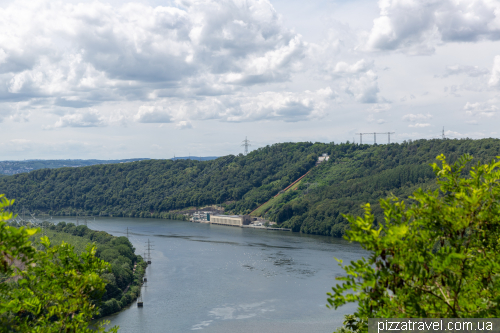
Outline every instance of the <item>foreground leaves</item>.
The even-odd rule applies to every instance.
[[[433,163],[432,167],[438,179],[439,189],[433,192],[416,191],[410,199],[416,201],[408,210],[404,202],[393,196],[381,202],[385,219],[382,225],[374,226],[374,218],[369,204],[365,205],[365,217],[346,216],[352,229],[347,233],[346,239],[358,242],[371,253],[371,257],[343,266],[348,275],[337,279],[344,282],[333,287],[328,299],[330,307],[337,308],[349,302],[358,302],[358,310],[354,315],[361,319],[386,317],[417,317],[421,318],[438,317],[448,318],[500,317],[500,254],[499,250],[500,228],[500,161],[496,160],[484,165],[479,164],[471,169],[469,177],[463,176],[464,166],[473,159],[470,155],[464,155],[453,165],[447,164],[444,155],[437,157],[442,163],[442,168]]]
[[[102,324],[97,324],[94,329],[89,328],[89,323],[98,312],[96,304],[101,298],[105,290],[105,283],[100,276],[110,265],[95,257],[95,246],[89,245],[84,253],[80,257],[75,253],[73,247],[63,242],[60,246],[51,246],[48,237],[42,237],[41,241],[46,250],[36,252],[27,239],[38,230],[34,229],[15,228],[7,226],[4,221],[13,216],[3,211],[13,202],[5,199],[2,194],[0,205],[0,249],[3,253],[1,271],[3,278],[1,282],[0,297],[0,332],[103,332]],[[111,332],[116,332],[118,328],[112,328]]]

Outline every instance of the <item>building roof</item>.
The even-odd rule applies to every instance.
[[[220,217],[235,218],[239,218],[244,216],[242,215],[213,215],[213,217]]]

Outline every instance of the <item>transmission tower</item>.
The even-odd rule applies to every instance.
[[[445,137],[444,127],[443,125],[442,134],[442,138],[444,141]]]
[[[129,235],[128,226],[127,229],[127,239],[129,239]]]
[[[151,264],[151,252],[150,254],[152,247],[152,245],[149,239],[148,238],[147,245],[147,253],[148,251],[147,260],[147,264]]]
[[[243,146],[245,148],[244,153],[244,155],[247,155],[248,153],[248,147],[251,146],[250,142],[247,138],[246,136],[245,139],[246,140],[241,141],[244,143],[240,146]]]
[[[391,134],[395,134],[395,132],[387,132],[379,133],[375,132],[372,132],[368,133],[356,133],[356,135],[360,135],[360,144],[362,144],[362,138],[363,134],[373,134],[374,136],[374,144],[376,144],[376,134],[387,134],[388,136],[388,144],[390,144],[390,136]]]

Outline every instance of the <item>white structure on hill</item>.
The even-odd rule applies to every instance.
[[[324,154],[321,155],[323,156],[318,157],[318,159],[316,163],[317,164],[319,164],[323,162],[324,161],[328,161],[329,159],[329,158],[328,154],[324,153]]]

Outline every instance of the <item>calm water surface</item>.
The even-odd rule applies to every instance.
[[[313,333],[331,332],[342,323],[344,314],[352,313],[356,307],[349,305],[335,311],[326,308],[326,294],[335,283],[334,277],[344,273],[333,258],[343,259],[345,263],[368,255],[358,244],[351,244],[344,240],[320,236],[302,235],[290,232],[270,231],[166,220],[123,218],[100,218],[88,224],[94,230],[103,230],[117,236],[124,236],[129,228],[129,238],[139,255],[144,253],[148,238],[155,246],[151,253],[152,261],[146,272],[147,286],[142,288],[144,307],[139,309],[135,304],[115,315],[108,317],[112,325],[120,325],[120,332],[186,332],[190,331],[232,333],[265,333]],[[54,222],[60,221],[75,222],[75,218],[54,218]]]

